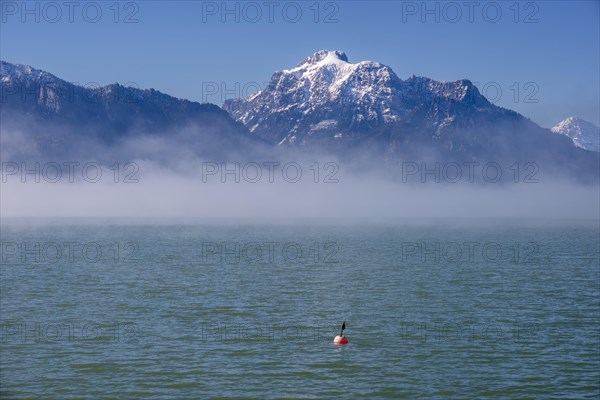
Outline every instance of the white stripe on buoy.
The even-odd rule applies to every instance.
[[[339,335],[335,337],[333,343],[336,344],[342,345],[344,344],[348,344],[348,339],[344,336]]]

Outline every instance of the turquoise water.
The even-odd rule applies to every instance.
[[[502,221],[394,221],[378,224],[299,223],[276,225],[218,223],[214,222],[181,223],[58,221],[41,224],[10,220],[2,224],[1,305],[1,398],[408,398],[596,398],[600,393],[600,233],[598,221],[549,223]],[[331,343],[344,319],[350,345],[336,346]]]

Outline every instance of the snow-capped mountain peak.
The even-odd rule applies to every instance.
[[[356,84],[365,78],[372,83],[379,84],[378,80],[389,80],[393,78],[398,79],[390,68],[378,63],[367,61],[356,63],[350,63],[346,54],[341,51],[330,51],[324,50],[315,53],[306,59],[293,69],[284,70],[279,73],[288,87],[287,91],[302,91],[307,102],[306,106],[311,106],[307,103],[322,104],[329,100],[334,100],[340,96],[344,88],[348,88],[356,95],[363,97],[373,90],[373,85]]]
[[[343,65],[349,63],[347,55],[342,51],[335,50],[335,51],[322,50],[315,53],[303,61],[295,68],[291,70],[299,69],[305,66],[309,66],[318,64],[319,66],[328,65]]]
[[[439,99],[443,102],[459,102],[471,107],[488,107],[490,104],[469,81],[439,82],[426,78],[411,77],[403,82],[389,66],[371,61],[351,62],[343,51],[321,50],[308,57],[293,68],[275,72],[268,86],[247,99],[227,100],[223,106],[235,119],[243,123],[254,133],[281,144],[301,144],[314,139],[338,140],[371,131],[384,125],[402,122],[419,105]],[[436,117],[446,126],[452,119],[440,112]]]
[[[17,80],[34,81],[42,83],[55,82],[60,83],[64,83],[64,81],[47,72],[33,68],[29,65],[17,64],[12,64],[4,61],[0,61],[0,73],[1,81],[8,85],[13,80]]]
[[[568,117],[550,129],[552,132],[564,135],[572,139],[575,146],[591,151],[600,152],[600,128],[592,123],[577,117]]]

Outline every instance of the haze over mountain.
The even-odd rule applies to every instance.
[[[300,154],[311,156],[330,154],[358,167],[393,167],[404,161],[500,162],[507,166],[514,162],[534,162],[546,172],[560,172],[580,179],[597,180],[599,153],[581,149],[583,140],[555,134],[513,111],[496,106],[487,100],[470,81],[440,82],[428,78],[412,76],[403,81],[390,67],[370,60],[351,64],[346,54],[340,51],[318,51],[293,68],[274,73],[268,86],[248,99],[227,100],[222,107],[178,99],[151,89],[141,89],[114,84],[103,87],[84,87],[67,82],[49,73],[26,66],[2,62],[0,70],[1,85],[2,159],[63,158],[122,160],[140,158],[168,164],[186,158],[237,161],[259,157],[273,159]]]

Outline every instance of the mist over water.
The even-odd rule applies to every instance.
[[[136,126],[109,137],[98,132],[84,130],[82,125],[74,124],[67,129],[52,125],[45,129],[43,124],[16,118],[1,127],[0,148],[2,176],[0,196],[2,217],[200,217],[278,219],[288,217],[336,218],[340,219],[402,217],[482,218],[489,217],[538,218],[600,218],[599,169],[591,171],[587,167],[592,158],[580,166],[581,174],[539,152],[539,158],[511,158],[501,154],[496,158],[454,159],[433,149],[416,148],[409,156],[388,156],[380,145],[336,149],[319,146],[276,146],[252,139],[243,145],[223,133],[232,127],[216,120],[209,128],[192,125],[149,133]]]
[[[539,175],[531,182],[508,179],[499,182],[469,181],[467,175],[454,182],[443,174],[414,172],[414,162],[409,163],[411,173],[398,173],[395,178],[372,171],[347,171],[339,160],[319,162],[309,158],[298,161],[252,161],[223,164],[211,161],[181,162],[173,168],[142,160],[112,164],[77,162],[69,166],[61,163],[54,163],[44,170],[48,164],[40,163],[36,173],[35,163],[3,163],[3,178],[0,194],[2,217],[204,217],[273,219],[291,217],[338,218],[437,217],[582,218],[599,219],[599,185],[577,183],[570,180]],[[504,174],[513,173],[504,165]]]

